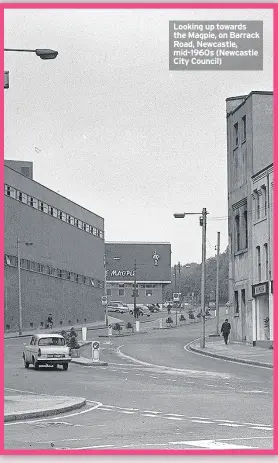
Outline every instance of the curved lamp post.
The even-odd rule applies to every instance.
[[[23,52],[27,52],[34,53],[43,60],[54,59],[57,57],[58,53],[57,51],[49,49],[37,49],[33,50],[27,49],[11,49],[5,48],[4,51]]]

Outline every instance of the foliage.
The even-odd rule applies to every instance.
[[[181,265],[180,280],[180,291],[184,297],[191,297],[194,292],[194,300],[199,306],[201,291],[201,264],[193,263],[186,263],[185,265]],[[219,303],[226,303],[228,299],[228,279],[229,257],[228,247],[223,254],[219,254]],[[206,305],[211,301],[215,301],[216,281],[216,257],[212,257],[206,260]],[[166,300],[172,300],[172,293],[176,291],[174,277],[172,277],[172,283],[166,294]],[[179,278],[177,274],[177,287],[179,283]],[[174,268],[172,268],[172,276],[174,273]]]

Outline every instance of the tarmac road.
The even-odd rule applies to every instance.
[[[241,449],[272,448],[272,370],[233,363],[206,357],[189,352],[183,346],[199,336],[200,325],[196,324],[168,330],[157,330],[150,333],[102,341],[101,358],[110,364],[106,367],[87,367],[71,364],[68,372],[43,367],[38,371],[24,369],[22,359],[22,339],[9,339],[5,341],[5,392],[27,391],[34,394],[34,401],[37,394],[78,396],[87,398],[87,407],[59,416],[5,424],[5,449],[148,449]],[[207,322],[207,330],[213,332],[214,319]],[[120,357],[120,353],[146,363],[137,363],[130,358]],[[95,401],[100,404],[94,409]]]

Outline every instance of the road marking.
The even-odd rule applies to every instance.
[[[194,419],[209,420],[210,418],[199,417],[195,416],[194,417],[192,416],[188,417],[191,419],[191,418]],[[217,421],[216,419],[215,421]]]
[[[168,416],[173,416],[184,417],[184,415],[182,414],[166,413],[168,414],[164,414]]]
[[[175,417],[169,416],[163,416],[162,418],[170,420],[173,420],[184,421],[184,418]]]
[[[246,446],[242,445],[230,444],[228,443],[211,440],[199,440],[195,441],[181,441],[169,442],[169,444],[176,445],[182,445],[180,444],[187,445],[197,447],[212,449],[232,449],[257,448],[255,447]]]
[[[142,416],[151,417],[159,417],[159,415],[155,414],[142,413]]]
[[[245,425],[241,424],[227,423],[217,423],[218,426],[222,426],[233,427],[241,427]]]
[[[118,407],[114,406],[118,409],[125,410],[131,411],[130,410],[134,411],[138,411],[140,409],[136,408],[126,407],[122,407],[116,406]]]
[[[101,411],[111,411],[111,409],[109,408],[99,407],[98,409]]]
[[[132,411],[122,410],[118,410],[119,413],[129,414],[133,414],[136,412]]]
[[[191,420],[191,422],[195,423],[199,423],[212,424],[216,424],[212,421],[208,421],[202,420],[203,421],[199,420]]]
[[[236,423],[236,421],[230,420],[215,419],[214,421],[225,422],[232,423]]]
[[[156,378],[158,377],[150,375],[150,378],[158,379]]]
[[[271,431],[274,429],[270,427],[256,426],[254,426],[250,429],[255,429],[266,430]]]
[[[244,393],[257,393],[270,394],[270,392],[266,391],[255,390],[247,391],[243,390],[245,391],[239,391],[237,392]]]

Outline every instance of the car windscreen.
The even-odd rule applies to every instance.
[[[63,338],[51,337],[53,338],[49,337],[47,338],[43,338],[39,339],[38,345],[43,346],[64,346],[65,344],[65,339]]]

